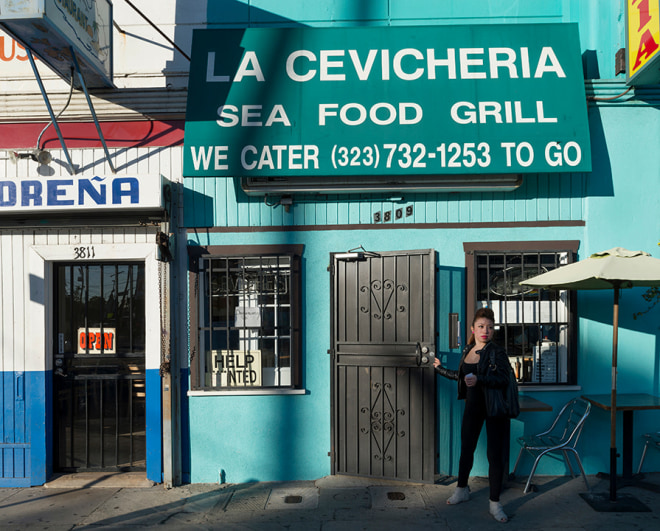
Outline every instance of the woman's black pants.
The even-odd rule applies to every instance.
[[[474,462],[474,456],[480,433],[485,421],[487,437],[487,456],[489,464],[489,472],[490,500],[499,501],[504,477],[505,451],[505,443],[510,434],[510,426],[507,418],[487,418],[485,414],[485,406],[472,404],[468,399],[462,420],[461,437],[461,452],[459,463],[458,487],[466,487],[468,483],[468,478]]]

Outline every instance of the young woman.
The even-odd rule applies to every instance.
[[[494,334],[494,315],[492,309],[482,308],[477,311],[472,322],[470,339],[463,352],[457,371],[444,368],[436,357],[434,363],[436,371],[444,377],[458,381],[458,398],[466,400],[461,429],[461,451],[457,487],[447,503],[452,505],[467,501],[470,496],[468,480],[474,459],[474,454],[482,427],[485,421],[487,434],[487,456],[489,464],[490,514],[499,522],[507,523],[508,519],[499,500],[505,471],[504,469],[506,441],[510,436],[508,419],[504,417],[487,417],[484,387],[504,388],[508,382],[509,362],[506,352],[491,341]],[[496,371],[489,371],[491,350],[495,355]]]

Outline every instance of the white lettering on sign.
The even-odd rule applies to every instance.
[[[536,107],[535,111],[526,110],[529,114],[523,113],[522,102],[518,101],[509,101],[501,102],[486,101],[478,102],[476,105],[470,102],[462,101],[456,103],[451,107],[450,114],[452,119],[459,124],[490,123],[557,123],[557,117],[545,117],[543,101],[536,101]]]
[[[184,145],[184,175],[204,177],[269,178],[296,176],[342,177],[487,173],[590,171],[591,159],[582,70],[579,60],[579,38],[576,25],[552,23],[474,27],[308,28],[241,28],[198,32],[195,39]]]
[[[217,75],[214,73],[215,57],[215,52],[209,52],[207,58],[207,69],[206,82],[239,82],[243,80],[243,77],[252,77],[261,82],[265,81],[258,59],[254,51],[246,51],[242,58],[235,75],[233,79],[228,75]]]
[[[534,162],[535,148],[528,142],[502,142],[497,146],[487,142],[443,143],[428,146],[420,142],[414,144],[402,143],[387,143],[358,146],[334,145],[329,154],[330,162],[334,169],[348,167],[377,168],[389,169],[430,168],[442,169],[447,168],[490,168],[495,150],[499,149],[505,160],[506,167],[527,168]],[[245,171],[260,170],[285,170],[296,171],[319,168],[321,153],[318,145],[267,145],[263,146],[247,145],[240,152],[240,165]],[[556,142],[549,142],[544,146],[545,160],[549,167],[578,166],[583,160],[582,147],[573,140],[562,145]],[[196,170],[208,170],[215,151],[227,152],[227,146],[210,146],[197,148],[190,146]],[[539,120],[544,115],[540,112],[533,118],[524,118],[524,120]],[[478,115],[470,115],[470,120],[476,120]],[[519,119],[516,123],[526,123]],[[478,112],[472,108],[470,112]]]
[[[552,47],[547,46],[542,48],[535,62],[531,62],[529,49],[525,46],[517,49],[503,47],[483,48],[458,48],[458,55],[455,48],[448,48],[442,52],[443,57],[435,57],[438,51],[434,49],[421,50],[410,48],[397,50],[392,57],[388,49],[370,49],[362,59],[357,50],[348,50],[348,60],[345,50],[321,50],[318,55],[309,50],[296,50],[287,57],[285,69],[287,75],[292,81],[307,82],[317,78],[321,81],[345,81],[347,72],[355,73],[360,81],[370,80],[374,65],[380,55],[380,79],[384,81],[390,80],[392,72],[396,78],[406,81],[412,81],[425,77],[432,80],[437,78],[440,68],[447,79],[497,79],[504,75],[512,79],[523,78],[542,78],[546,75],[554,75],[559,78],[565,78],[566,74]],[[248,53],[252,54],[250,60],[259,63],[254,52],[246,52],[242,64]],[[230,76],[224,76],[212,81],[230,81]],[[238,81],[238,74],[233,81]]]
[[[79,328],[77,333],[78,341],[78,354],[102,354],[100,353],[112,354],[116,353],[116,347],[115,343],[116,333],[116,328]]]
[[[326,118],[339,116],[339,120],[346,125],[353,126],[363,124],[369,117],[369,121],[377,125],[389,125],[396,121],[401,125],[409,125],[419,123],[423,117],[423,111],[420,105],[413,103],[403,102],[398,104],[398,108],[389,103],[377,103],[371,106],[368,111],[366,107],[358,103],[349,103],[345,104],[340,107],[338,103],[325,103],[319,104],[319,126],[326,126]]]
[[[212,159],[214,163],[213,168],[215,170],[227,170],[228,166],[225,162],[227,159],[228,146],[207,146],[209,147],[200,146],[197,151],[194,146],[191,149],[193,163],[195,170],[199,170],[201,168],[208,170]]]
[[[218,108],[218,114],[221,119],[216,121],[219,126],[224,127],[232,127],[239,124],[244,127],[260,127],[262,126],[269,127],[276,123],[281,123],[286,126],[290,127],[291,123],[282,105],[274,105],[267,118],[265,124],[262,119],[262,105],[242,105],[240,111],[235,105],[223,105]],[[239,111],[240,113],[240,121],[239,118]]]
[[[319,150],[317,146],[303,145],[279,145],[265,146],[258,148],[252,145],[246,145],[241,152],[241,165],[245,170],[264,169],[288,169],[295,170],[308,169],[312,168],[319,169]]]
[[[562,146],[559,142],[551,142],[546,145],[545,152],[545,158],[548,165],[555,167],[565,164],[572,167],[578,165],[582,158],[581,148],[577,142],[571,141]]]
[[[503,142],[500,146],[506,150],[506,163],[507,167],[513,166],[512,155],[513,152],[515,155],[516,163],[521,167],[528,167],[533,163],[534,157],[534,150],[530,143],[526,142],[522,142],[516,145],[514,142]]]

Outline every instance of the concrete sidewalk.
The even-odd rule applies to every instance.
[[[314,481],[238,484],[193,484],[168,490],[148,482],[141,475],[84,475],[66,476],[43,487],[0,489],[0,527],[3,531],[27,529],[67,530],[72,529],[161,527],[166,529],[279,530],[301,531],[305,530],[342,531],[365,530],[487,529],[564,530],[660,530],[660,473],[645,476],[642,488],[629,486],[617,491],[622,498],[630,497],[650,509],[644,512],[625,512],[627,504],[617,502],[609,512],[597,511],[579,495],[587,490],[581,477],[535,477],[536,492],[522,494],[523,480],[510,482],[501,499],[510,520],[508,524],[497,523],[488,512],[488,490],[486,478],[471,478],[472,499],[458,506],[447,506],[445,500],[453,491],[456,478],[441,478],[434,486],[341,476],[329,476]],[[592,492],[607,494],[609,481],[589,476]]]

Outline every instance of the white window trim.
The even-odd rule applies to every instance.
[[[194,390],[188,391],[187,395],[191,397],[212,396],[256,396],[279,395],[305,395],[309,393],[309,391],[305,389],[257,389],[255,390],[240,390],[232,391],[210,390],[206,391],[202,390]]]

